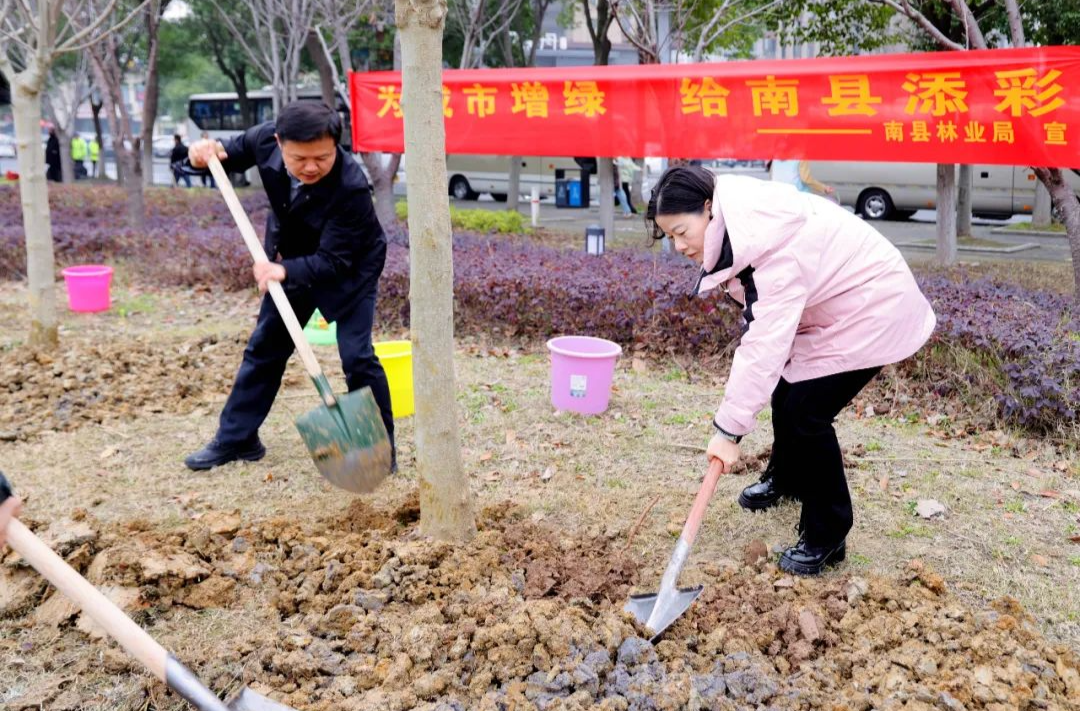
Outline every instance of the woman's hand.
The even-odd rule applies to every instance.
[[[718,433],[712,437],[707,448],[707,456],[710,463],[714,459],[720,460],[723,464],[723,473],[731,473],[735,465],[739,460],[741,456],[741,448],[738,444],[723,436]]]

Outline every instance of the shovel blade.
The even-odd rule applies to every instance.
[[[335,486],[354,493],[370,493],[390,474],[392,448],[379,409],[368,387],[336,397],[336,406],[320,406],[297,418],[296,425],[321,475]]]
[[[703,586],[677,590],[665,601],[663,610],[656,610],[656,605],[660,594],[649,594],[631,595],[627,603],[624,607],[624,611],[631,613],[640,624],[646,625],[655,613],[659,613],[654,623],[655,627],[648,628],[653,634],[649,641],[655,642],[670,625],[686,612],[703,590]]]
[[[229,711],[297,711],[291,707],[271,700],[245,687],[228,705]]]

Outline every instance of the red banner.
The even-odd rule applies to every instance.
[[[447,70],[442,74],[447,153],[511,155],[768,159],[789,158],[913,162],[941,162],[1080,167],[1080,46],[773,61],[747,61],[700,64],[473,70]],[[403,120],[400,73],[393,72],[351,73],[354,151],[403,151]]]

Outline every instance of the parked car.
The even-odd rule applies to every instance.
[[[811,172],[817,180],[834,187],[842,204],[851,206],[867,220],[907,219],[919,209],[934,209],[936,205],[936,165],[922,163],[844,162],[811,161]],[[1035,196],[1036,177],[1029,167],[994,165],[974,165],[972,183],[972,212],[979,216],[1004,218],[1032,212]],[[1064,175],[1074,190],[1080,193],[1080,178],[1075,171],[1065,171]]]
[[[153,156],[157,158],[169,158],[172,150],[175,144],[175,140],[173,135],[165,135],[163,136],[157,136],[153,139],[152,148]]]
[[[14,138],[0,133],[0,159],[5,158],[12,159],[16,158],[15,142]]]

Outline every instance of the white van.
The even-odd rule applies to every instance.
[[[497,201],[506,201],[509,188],[510,156],[472,155],[447,155],[448,193],[458,200],[476,200],[482,192],[489,194]],[[567,179],[578,180],[583,166],[590,167],[591,158],[547,157],[523,156],[521,160],[520,194],[524,200],[530,195],[533,187],[538,187],[541,197],[555,198],[556,170],[565,170]],[[594,197],[598,194],[595,170],[590,177],[590,195]]]
[[[936,208],[936,164],[916,163],[895,163],[810,161],[811,173],[815,179],[834,187],[842,204],[854,206],[856,212],[870,220],[907,219],[917,210]],[[1031,213],[1034,205],[1037,178],[1029,167],[975,164],[972,179],[972,212],[980,216],[1001,217]],[[1067,180],[1080,194],[1080,175],[1074,170],[1064,170]]]

